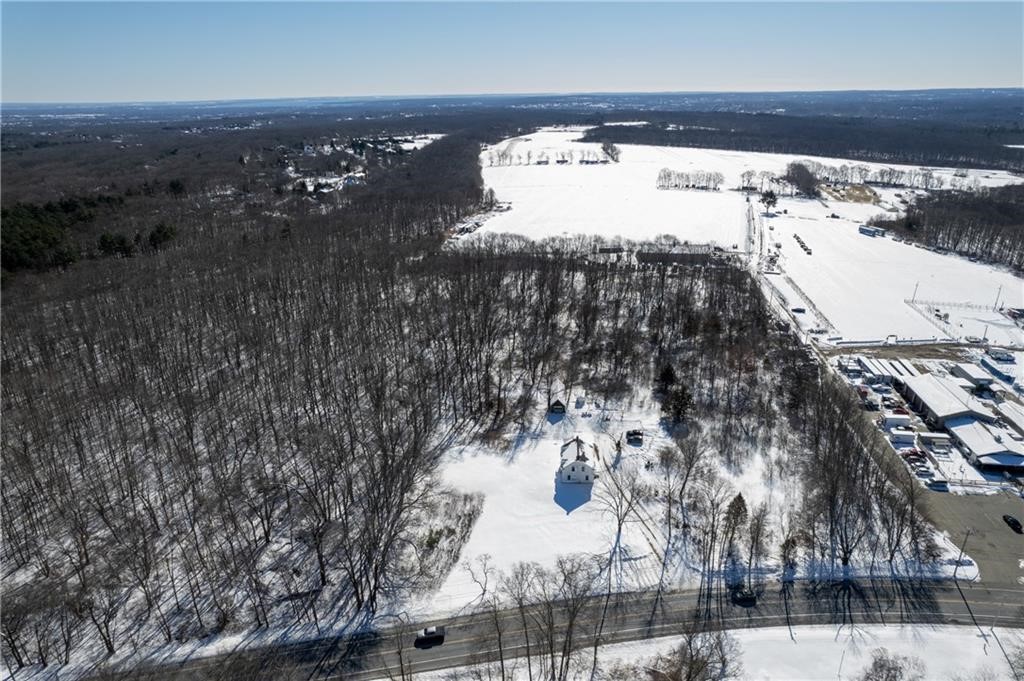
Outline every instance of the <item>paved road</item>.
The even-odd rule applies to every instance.
[[[879,580],[871,582],[832,583],[823,585],[797,584],[785,590],[778,584],[761,594],[755,607],[744,608],[719,599],[714,617],[702,621],[703,628],[738,628],[816,624],[923,623],[972,625],[986,630],[991,626],[1024,627],[1024,587],[1018,585],[891,582]],[[401,669],[407,674],[448,668],[497,659],[498,649],[495,621],[490,615],[474,615],[447,621],[448,637],[444,645],[427,650],[414,649],[412,632],[425,623],[397,630],[392,628],[354,640],[337,638],[251,650],[131,672],[131,678],[188,680],[237,679],[352,679],[402,678]],[[666,593],[660,600],[653,594],[622,594],[611,602],[601,644],[675,634],[694,619],[697,597],[693,591]],[[526,640],[519,611],[511,610],[498,613],[505,659],[526,654]],[[594,599],[582,609],[577,645],[592,646],[604,599]],[[535,624],[530,621],[530,642],[536,651],[539,637]]]

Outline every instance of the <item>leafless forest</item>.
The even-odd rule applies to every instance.
[[[849,397],[770,315],[751,274],[726,259],[695,267],[636,267],[593,258],[594,243],[568,239],[534,243],[499,236],[455,249],[443,245],[448,229],[488,206],[478,167],[479,149],[529,120],[444,121],[445,137],[403,157],[368,158],[352,149],[316,161],[220,131],[169,156],[208,157],[209,177],[196,177],[172,160],[152,178],[121,167],[102,188],[89,183],[108,160],[74,175],[49,155],[5,156],[5,178],[24,173],[11,190],[11,201],[36,204],[88,193],[122,197],[117,207],[99,208],[70,242],[83,255],[104,231],[125,236],[171,224],[174,238],[128,252],[92,253],[44,271],[21,270],[6,283],[3,310],[3,653],[13,666],[64,664],[80,651],[93,658],[232,631],[294,623],[369,623],[384,604],[428,586],[455,563],[480,501],[435,485],[437,461],[448,445],[462,438],[498,439],[555,385],[584,386],[613,400],[640,386],[656,390],[677,445],[662,455],[667,523],[697,545],[708,576],[704,608],[711,615],[727,561],[756,562],[765,552],[763,510],[746,508],[701,464],[709,457],[736,458],[743,449],[781,437],[792,454],[782,465],[813,483],[799,502],[799,521],[778,548],[788,561],[809,555],[831,576],[857,558],[926,558],[931,548],[917,484],[888,457]],[[306,163],[367,168],[367,182],[349,192],[312,197],[281,185],[280,166]],[[513,602],[569,602],[602,584],[569,582],[536,565],[500,581]],[[564,679],[573,630],[546,641],[546,665]],[[325,135],[285,129],[274,133],[293,151]],[[616,506],[628,514],[630,486],[624,482]],[[49,173],[69,189],[54,192]]]

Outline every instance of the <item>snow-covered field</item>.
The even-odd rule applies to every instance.
[[[778,627],[730,631],[740,649],[742,669],[741,678],[751,681],[823,681],[829,679],[856,679],[871,662],[873,652],[883,647],[890,654],[911,658],[919,665],[920,679],[1013,679],[1014,673],[1004,653],[1024,644],[1020,630],[963,626],[905,625],[901,626],[862,625],[858,626],[822,626]],[[618,663],[633,663],[669,652],[679,641],[671,636],[651,640],[601,646],[599,657],[601,668],[607,669]],[[450,671],[416,675],[419,681],[441,681],[452,676]]]
[[[598,144],[577,142],[583,129],[555,128],[510,139],[481,152],[484,179],[499,201],[510,202],[512,209],[489,218],[477,233],[506,232],[536,238],[583,234],[645,241],[667,234],[692,243],[714,243],[726,249],[746,249],[748,196],[732,189],[740,185],[743,172],[783,174],[788,163],[808,159],[831,166],[860,165],[873,169],[887,167],[882,164],[793,155],[705,149],[622,145],[620,163],[580,165],[580,157],[603,157]],[[998,344],[1024,345],[1024,333],[991,307],[997,302],[1010,307],[1024,306],[1024,281],[999,268],[897,242],[888,237],[870,237],[858,233],[858,226],[877,214],[895,214],[908,190],[880,189],[878,204],[781,197],[773,217],[762,220],[765,252],[776,242],[782,243],[779,265],[790,281],[779,284],[790,307],[805,307],[797,290],[808,296],[826,319],[806,318],[806,328],[830,327],[829,336],[840,336],[846,341],[947,339],[986,335]],[[720,172],[726,180],[719,191],[657,190],[655,181],[661,169]],[[1003,171],[972,170],[960,181],[981,186],[995,186],[1024,181]],[[951,317],[946,325],[925,310],[927,302],[988,306],[989,310],[939,305]],[[955,179],[954,169],[931,169],[947,185]],[[792,235],[799,234],[814,253],[808,256],[798,247]],[[903,301],[913,298],[924,303],[915,307]],[[569,159],[573,161],[559,166],[557,158]]]
[[[401,142],[401,146],[404,151],[413,151],[421,149],[433,142],[446,136],[443,134],[429,133],[431,134],[422,134],[408,140]]]
[[[775,217],[766,220],[772,227],[773,240],[781,243],[779,266],[790,276],[845,338],[859,340],[885,340],[890,334],[902,339],[921,339],[988,335],[989,339],[998,344],[1023,344],[1024,336],[1011,320],[991,309],[997,298],[1011,308],[1024,305],[1024,280],[993,266],[971,262],[964,258],[936,253],[885,237],[869,237],[858,232],[858,226],[879,209],[874,205],[830,201],[826,207],[817,201],[801,199],[781,199]],[[949,325],[938,321],[928,308],[928,300],[950,315]],[[792,235],[797,233],[814,253],[810,256],[798,247]],[[988,309],[960,308],[949,304],[989,305]],[[926,301],[915,308],[904,300]],[[834,211],[840,219],[826,217]],[[788,214],[777,214],[783,208]]]

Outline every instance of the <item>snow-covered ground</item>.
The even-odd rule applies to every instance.
[[[879,209],[870,204],[829,201],[827,206],[818,201],[783,198],[776,209],[776,216],[766,221],[773,226],[773,240],[781,243],[779,266],[803,290],[846,340],[885,340],[890,334],[902,339],[960,338],[970,335],[989,338],[993,343],[1024,345],[1024,334],[1011,320],[991,308],[998,299],[1010,308],[1024,306],[1024,281],[1002,269],[950,255],[944,255],[885,237],[870,237],[859,233],[858,226]],[[935,318],[929,302],[951,315],[947,325]],[[808,256],[796,243],[792,234],[798,234],[813,252]],[[957,304],[988,305],[989,309],[957,308]],[[916,307],[905,300],[923,301]],[[840,219],[827,218],[834,211]],[[789,214],[779,214],[784,208]]]
[[[1023,643],[1020,631],[1012,629],[981,629],[969,626],[906,625],[902,626],[863,625],[854,627],[811,626],[741,630],[731,632],[742,651],[743,678],[752,681],[805,681],[831,679],[854,679],[871,661],[873,651],[881,647],[893,654],[917,658],[920,662],[924,679],[951,679],[987,671],[993,676],[975,678],[1013,678],[1010,666],[1003,652]],[[607,664],[615,660],[636,660],[670,650],[675,640],[664,638],[641,642],[607,646],[602,652],[602,662]]]
[[[550,568],[558,556],[578,553],[608,556],[615,537],[615,521],[604,510],[599,498],[607,493],[608,465],[643,471],[644,462],[655,460],[657,448],[668,442],[659,432],[657,404],[638,403],[632,411],[602,411],[595,402],[584,399],[581,404],[573,397],[564,416],[545,414],[543,404],[536,409],[536,417],[506,450],[480,445],[460,447],[447,453],[443,471],[444,482],[460,492],[485,494],[484,506],[459,560],[478,572],[481,558],[488,555],[491,567],[506,571],[517,562],[536,562]],[[661,563],[661,535],[632,520],[625,525],[621,546],[628,567],[616,589],[644,588],[657,584]],[[426,614],[459,612],[482,594],[467,568],[458,567],[452,571],[438,592],[411,607],[410,612]],[[575,456],[575,445],[562,452],[562,445],[578,435],[586,444],[596,445],[598,481],[595,485],[556,483],[556,473],[562,457]],[[641,428],[646,432],[643,447],[622,443],[621,457],[616,455],[615,442],[627,429]],[[593,449],[584,450],[591,459]]]
[[[518,562],[535,562],[551,568],[559,555],[582,554],[609,557],[615,537],[615,519],[600,500],[606,495],[609,470],[635,470],[644,483],[655,489],[658,483],[657,450],[670,442],[660,429],[658,403],[638,399],[625,409],[602,410],[596,401],[572,398],[564,417],[545,414],[542,404],[536,411],[536,417],[506,449],[473,444],[448,451],[442,470],[443,482],[461,493],[479,493],[485,496],[483,509],[460,555],[460,566],[453,569],[439,590],[407,605],[408,614],[421,617],[452,615],[473,606],[482,593],[469,568],[480,578],[484,560],[490,568],[506,572]],[[671,553],[662,577],[664,543],[664,503],[652,498],[638,514],[643,520],[630,520],[624,527],[619,558],[611,568],[613,590],[638,590],[656,586],[663,577],[668,589],[696,588],[700,582],[699,561],[682,550]],[[773,471],[776,452],[750,452],[737,472],[716,461],[717,473],[730,484],[734,493],[742,493],[749,509],[763,502],[769,507],[770,545],[776,545],[782,524],[788,522],[799,492],[794,482]],[[586,443],[596,445],[599,479],[593,486],[556,484],[555,477],[560,460],[575,450],[571,448],[562,454],[562,444],[578,435]],[[934,577],[948,577],[954,570],[958,547],[945,536],[935,535],[944,557],[931,570]],[[644,430],[643,446],[623,445],[618,456],[614,444],[628,429]],[[851,566],[851,575],[888,574],[888,566],[882,561],[872,566],[865,563]],[[782,571],[775,557],[765,561],[759,574],[768,581],[779,580]],[[978,579],[978,567],[965,555],[957,574],[961,580]],[[803,563],[794,575],[796,579],[811,577],[815,567]]]
[[[604,157],[598,144],[577,142],[582,128],[550,128],[507,140],[481,152],[484,183],[495,191],[498,200],[510,203],[513,209],[491,216],[476,233],[509,232],[536,239],[579,234],[646,240],[667,234],[692,243],[714,243],[728,250],[746,248],[748,196],[732,189],[740,185],[743,172],[783,174],[788,163],[808,159],[830,166],[861,165],[873,169],[904,166],[794,155],[691,148],[621,145],[620,163],[579,164],[580,157]],[[765,250],[781,242],[779,265],[784,274],[773,279],[793,307],[807,307],[799,301],[805,294],[829,323],[808,314],[805,328],[830,327],[829,334],[847,341],[883,341],[891,335],[903,340],[943,339],[985,335],[995,343],[1024,346],[1024,332],[992,308],[997,301],[1008,307],[1024,307],[1024,281],[999,268],[897,242],[891,238],[860,235],[857,227],[876,214],[896,214],[903,206],[900,199],[923,190],[877,189],[878,204],[781,197],[773,217],[762,220]],[[705,171],[721,173],[726,180],[719,191],[657,190],[656,178],[663,167],[682,172]],[[948,185],[955,180],[981,186],[995,186],[1024,181],[1003,171],[969,170],[966,177],[957,177],[954,169],[930,169]],[[950,315],[948,324],[937,320],[927,307],[932,301]],[[799,248],[792,235],[799,234],[814,253],[809,255]],[[908,298],[921,302],[915,306],[905,302]]]
[[[420,149],[439,139],[443,138],[446,134],[440,134],[433,133],[420,135],[413,138],[401,142],[401,146],[404,151],[412,151]]]

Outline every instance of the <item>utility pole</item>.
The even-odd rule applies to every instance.
[[[916,295],[918,290],[919,284],[919,280],[915,285],[914,294],[913,292],[912,299],[912,303],[916,301]]]
[[[964,552],[967,541],[972,531],[972,527],[968,527],[963,541],[961,545],[959,555],[954,569],[953,578],[956,582],[958,568],[959,568]]]
[[[995,302],[993,308],[993,310],[998,310],[998,305],[1001,294],[1002,285],[1000,285],[997,294]]]

